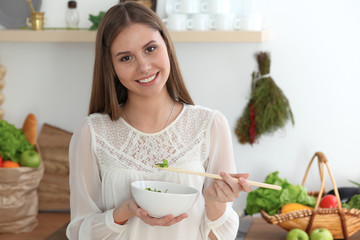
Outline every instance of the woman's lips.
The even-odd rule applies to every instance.
[[[157,78],[158,74],[158,73],[155,74],[149,77],[139,80],[136,81],[142,85],[149,85]]]

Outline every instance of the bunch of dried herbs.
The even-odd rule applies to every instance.
[[[238,119],[235,131],[240,143],[244,144],[248,143],[253,144],[261,135],[273,132],[280,128],[284,127],[287,121],[290,120],[294,125],[294,118],[288,100],[280,88],[276,84],[270,75],[270,58],[268,53],[264,52],[261,52],[255,55],[258,63],[259,71],[252,73],[252,83],[251,96],[248,103],[243,111],[242,116]]]

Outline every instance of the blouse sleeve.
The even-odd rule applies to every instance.
[[[206,172],[218,174],[222,171],[230,173],[236,173],[236,168],[233,151],[232,140],[229,125],[224,115],[220,111],[215,111],[214,117],[210,126],[209,151],[209,160]],[[204,232],[207,237],[211,229],[218,239],[219,240],[232,240],[236,238],[239,225],[239,217],[232,207],[232,202],[229,202],[223,215],[215,221],[210,221],[205,214],[204,219]],[[204,185],[204,192],[213,180],[206,177]]]
[[[104,212],[104,205],[101,192],[101,180],[100,171],[97,159],[93,149],[94,140],[90,130],[90,126],[87,120],[84,120],[76,130],[72,137],[69,148],[69,164],[70,172],[69,176],[70,184],[70,198],[71,220],[67,228],[66,235],[70,240],[75,239],[85,240],[94,239],[113,239],[117,236],[117,239],[126,239],[126,231],[127,225],[119,225],[113,222],[113,209]]]

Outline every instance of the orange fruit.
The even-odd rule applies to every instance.
[[[21,166],[17,163],[9,160],[5,161],[3,163],[3,168],[16,168]]]
[[[283,205],[281,209],[281,213],[285,213],[298,210],[309,209],[309,210],[314,208],[312,208],[312,207],[297,203],[290,203]]]

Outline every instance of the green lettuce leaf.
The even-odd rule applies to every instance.
[[[344,203],[341,205],[345,208],[350,209],[354,208],[356,209],[360,209],[360,194],[357,194],[352,197],[348,203]]]
[[[259,188],[249,193],[248,192],[246,209],[245,210],[248,215],[252,215],[259,212],[262,210],[266,211],[269,215],[273,215],[277,213],[282,206],[287,203],[298,203],[313,207],[315,206],[316,200],[314,197],[308,195],[306,188],[300,185],[294,185],[290,183],[285,179],[281,179],[278,175],[278,171],[271,173],[266,177],[265,182],[266,183],[277,185],[282,187],[281,191],[271,189],[263,188]]]
[[[25,151],[26,150],[33,150],[34,146],[30,144],[28,140],[26,138],[24,133],[22,129],[17,129],[14,125],[9,123],[5,120],[0,120],[0,155],[3,159],[4,160],[11,160],[15,162],[19,163],[21,153]]]

